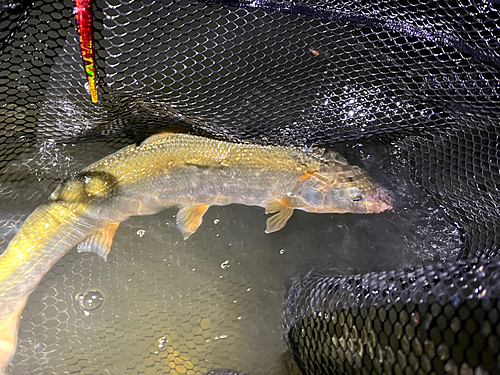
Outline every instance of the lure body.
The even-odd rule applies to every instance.
[[[75,8],[77,24],[77,28],[79,36],[79,41],[86,74],[88,80],[89,90],[93,102],[97,104],[98,98],[96,83],[95,55],[93,37],[92,10],[92,0],[75,0]]]

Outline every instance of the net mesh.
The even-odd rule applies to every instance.
[[[293,284],[288,297],[285,315],[285,327],[288,340],[303,373],[310,374],[439,374],[496,373],[500,370],[498,358],[500,341],[498,316],[499,307],[498,265],[493,263],[478,265],[459,263],[393,272],[342,277],[336,277],[315,273],[311,273]]]
[[[500,214],[498,136],[500,113],[500,6],[496,0],[435,2],[421,1],[214,1],[210,2],[97,0],[93,6],[99,103],[90,102],[76,32],[73,1],[7,1],[0,4],[0,190],[4,211],[11,216],[2,230],[2,245],[6,244],[26,213],[46,198],[55,184],[83,168],[90,162],[139,139],[153,129],[167,125],[182,125],[200,134],[267,144],[321,146],[355,145],[361,142],[383,144],[404,168],[405,182],[422,190],[460,235],[460,254],[456,255],[453,246],[438,249],[446,254],[438,259],[474,262],[475,266],[456,266],[466,280],[488,260],[493,261],[498,255]],[[192,324],[177,352],[155,352],[147,342],[124,364],[115,360],[130,336],[107,336],[94,326],[95,339],[114,349],[109,357],[98,344],[90,356],[82,351],[90,342],[79,338],[56,359],[46,353],[62,345],[48,339],[75,325],[85,331],[84,319],[73,321],[77,307],[62,304],[60,297],[34,294],[27,309],[20,349],[11,373],[40,373],[42,368],[72,372],[107,373],[89,358],[106,358],[107,369],[113,373],[171,371],[200,373],[210,369],[194,362],[227,368],[228,364],[207,359],[205,345],[188,347],[192,335],[204,338],[200,321]],[[451,298],[434,301],[426,291],[422,297],[422,317],[434,314],[433,305],[440,304],[431,332],[442,331],[442,340],[457,317],[461,330],[491,338],[486,345],[469,350],[491,349],[480,371],[495,373],[498,361],[497,302],[485,306],[480,293],[460,294],[460,306],[450,306]],[[422,373],[456,373],[462,370],[449,343],[422,336],[421,346],[432,341],[432,354],[412,348],[413,357],[398,357],[394,346],[392,359],[385,348],[380,366],[370,357],[361,373],[409,373],[416,356],[423,367],[427,353],[431,368]],[[328,370],[317,356],[303,354],[319,351],[320,330],[305,341],[288,336],[302,370],[311,373],[355,373],[356,355],[342,346],[344,365],[330,359]],[[78,263],[75,253],[61,261],[68,266],[46,276],[44,293],[59,293],[63,285],[88,268],[100,273],[104,267],[86,257]],[[127,332],[159,325],[160,317],[134,317],[120,326],[116,317],[101,326],[105,331]],[[183,308],[206,312],[211,298],[189,297]],[[360,300],[343,312],[347,322],[373,301]],[[377,291],[389,274],[365,276]],[[351,279],[321,279],[306,295],[327,282],[343,286]],[[227,295],[240,295],[249,285],[239,280]],[[488,336],[474,314],[488,316],[491,332]],[[131,310],[141,311],[141,295],[132,297]],[[110,290],[124,272],[98,279],[110,282]],[[144,335],[154,341],[163,330],[150,328]],[[234,325],[240,313],[228,308],[227,320]],[[469,369],[479,368],[476,359],[462,355]],[[460,315],[469,303],[475,304],[473,317]],[[354,326],[338,321],[331,326],[346,331]],[[314,314],[309,327],[320,327],[323,321]],[[90,277],[83,281],[86,293],[94,290]],[[377,309],[391,315],[395,305],[383,305]],[[171,319],[167,325],[176,327],[190,320]],[[433,269],[422,268],[422,277],[433,274]],[[211,295],[201,286],[194,295]],[[460,292],[446,289],[442,294],[450,297]],[[401,336],[395,345],[404,352]],[[79,296],[80,286],[68,292]],[[312,301],[305,299],[304,305],[310,309]],[[301,332],[289,324],[289,332]],[[385,320],[383,328],[396,322]],[[425,287],[418,282],[413,290]],[[297,324],[307,322],[302,315]],[[157,296],[153,304],[162,305]],[[29,205],[22,211],[20,203]]]

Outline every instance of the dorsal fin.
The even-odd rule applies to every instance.
[[[165,138],[170,136],[174,134],[185,133],[189,131],[187,128],[180,126],[167,126],[161,128],[149,129],[139,133],[136,136],[137,144],[145,144],[150,143],[159,139]]]

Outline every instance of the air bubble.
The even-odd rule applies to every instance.
[[[104,296],[100,291],[96,290],[92,290],[87,292],[78,294],[75,298],[77,304],[86,316],[90,315],[90,311],[94,311],[98,309],[103,305],[104,301]]]
[[[214,222],[214,224],[219,224],[220,220],[219,219],[215,219]]]
[[[136,232],[137,236],[139,236],[141,238],[144,236],[146,231],[143,229],[141,229]]]
[[[163,350],[161,349],[166,349],[166,346],[169,344],[170,340],[168,337],[164,336],[162,336],[155,341],[155,345],[158,349]]]
[[[222,269],[226,269],[230,267],[229,260],[225,260],[227,261],[222,262],[220,266]]]
[[[279,252],[280,254],[284,254],[285,253],[285,249],[281,249]]]

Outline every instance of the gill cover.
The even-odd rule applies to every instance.
[[[303,206],[318,207],[318,208],[322,206],[324,202],[325,196],[326,184],[322,181],[318,180],[314,175],[308,179],[303,181],[299,181],[297,185],[293,191],[291,197],[295,198],[296,201],[294,205],[298,208]]]

